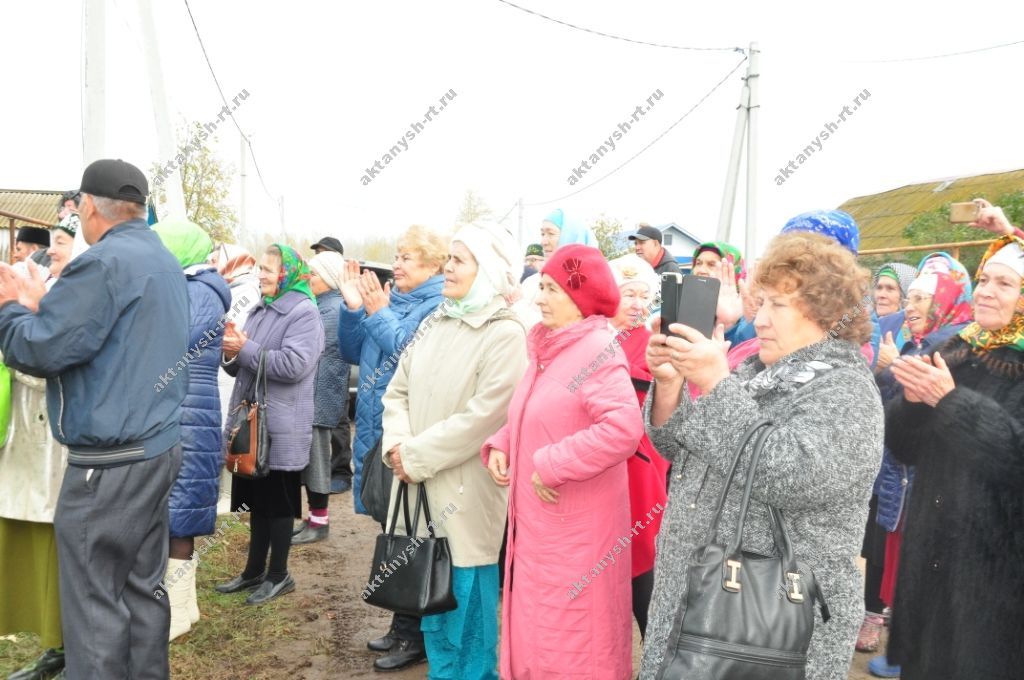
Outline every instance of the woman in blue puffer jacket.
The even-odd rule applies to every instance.
[[[920,275],[909,285],[904,306],[904,332],[900,335],[911,338],[897,348],[901,356],[931,355],[947,340],[964,328],[973,316],[971,305],[972,286],[966,270],[959,262],[945,254],[939,253],[924,258]],[[885,447],[880,471],[876,480],[877,506],[876,522],[885,532],[884,564],[879,592],[875,594],[882,604],[892,607],[898,570],[900,545],[905,527],[904,519],[913,483],[914,469],[897,461],[889,448]],[[903,394],[889,367],[875,376],[884,405]],[[877,641],[883,622],[881,612],[868,611],[861,632],[862,638],[866,632]],[[872,672],[882,677],[898,677],[899,669],[889,665],[884,655],[870,660]],[[887,336],[885,344],[897,343]]]
[[[341,289],[344,300],[339,319],[339,345],[343,359],[350,363],[359,362],[359,384],[356,399],[356,434],[353,450],[354,475],[352,488],[356,513],[369,514],[361,501],[363,463],[368,451],[373,451],[382,435],[383,404],[381,400],[394,373],[403,350],[412,341],[421,322],[442,303],[443,279],[441,271],[448,257],[448,241],[424,227],[413,225],[399,238],[394,264],[394,291],[389,284],[382,288],[375,274],[369,271],[359,274],[357,261],[348,261]],[[375,662],[386,664],[381,670],[397,670],[425,659],[419,618],[395,613],[388,634],[367,644],[372,651],[393,653]]]
[[[183,459],[181,467],[169,498],[170,538],[169,560],[164,581],[171,608],[170,640],[188,632],[199,617],[195,587],[195,564],[192,560],[195,537],[214,533],[220,471],[222,459],[221,411],[218,378],[225,315],[231,303],[231,295],[226,282],[207,260],[212,250],[212,240],[200,226],[184,220],[167,220],[154,225],[154,230],[182,266],[187,280],[190,315],[189,351],[179,362],[174,379],[189,381],[181,417]]]

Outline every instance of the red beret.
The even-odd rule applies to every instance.
[[[579,244],[570,244],[557,249],[544,265],[541,272],[553,278],[573,301],[585,317],[600,315],[611,318],[616,315],[620,302],[620,293],[611,270],[601,251],[596,248]]]

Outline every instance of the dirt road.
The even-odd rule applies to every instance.
[[[282,666],[268,670],[267,678],[281,679],[283,670],[291,680],[349,679],[354,680],[409,680],[427,678],[427,665],[423,664],[399,673],[379,674],[372,671],[372,662],[379,656],[366,649],[366,641],[385,632],[391,619],[389,613],[364,604],[360,596],[369,572],[374,539],[380,528],[371,518],[353,515],[351,493],[330,497],[331,531],[328,541],[294,548],[289,566],[297,583],[296,592],[284,598],[283,604],[299,627],[299,639],[284,646],[278,656]],[[862,680],[871,676],[865,670],[869,654],[858,654],[849,680]],[[634,671],[640,655],[639,634],[634,626]]]

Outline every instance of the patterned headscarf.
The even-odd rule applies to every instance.
[[[1024,311],[1021,311],[1022,300],[1018,300],[1017,307],[1008,325],[1000,329],[993,331],[983,330],[977,322],[972,323],[962,330],[959,335],[977,352],[990,351],[999,347],[1006,346],[1018,351],[1024,351]],[[1013,242],[1024,247],[1024,240],[1013,235],[1009,235],[996,240],[988,249],[983,257],[978,270],[979,278],[989,259],[1005,246]],[[1021,295],[1024,296],[1024,279],[1022,279]]]
[[[745,264],[740,250],[733,245],[723,242],[712,241],[701,243],[695,250],[693,256],[693,261],[695,262],[700,253],[709,250],[715,252],[724,259],[729,259],[733,262],[737,279],[743,278],[745,271]]]
[[[945,326],[967,323],[972,319],[973,314],[969,296],[964,294],[964,285],[957,282],[952,274],[941,272],[930,272],[920,275],[910,289],[931,291],[932,299],[927,314],[927,322],[921,333],[914,333],[905,325],[915,344],[919,346],[924,337]]]
[[[281,253],[281,271],[279,276],[277,293],[272,296],[264,296],[263,300],[268,306],[289,291],[294,291],[304,294],[315,304],[316,299],[311,290],[309,284],[310,271],[308,265],[294,249],[286,245],[277,243],[273,244]]]
[[[918,270],[912,266],[907,264],[895,262],[890,262],[882,265],[878,270],[875,279],[875,284],[881,277],[887,277],[896,281],[901,292],[901,298],[905,299],[910,286],[918,275]]]
[[[845,212],[837,210],[817,210],[800,214],[790,219],[780,232],[785,233],[793,231],[814,232],[830,237],[851,251],[856,255],[859,248],[859,228],[852,216]]]

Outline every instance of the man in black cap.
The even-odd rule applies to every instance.
[[[336,238],[328,236],[321,239],[310,247],[317,254],[326,251],[331,251],[336,252],[341,255],[344,255],[343,246],[341,242]]]
[[[22,226],[16,233],[16,239],[13,262],[22,262],[31,257],[39,264],[38,258],[33,256],[37,253],[44,255],[46,250],[50,245],[50,233],[48,229],[30,226]]]
[[[640,223],[637,233],[629,236],[628,239],[635,242],[635,252],[652,266],[659,277],[665,273],[681,273],[680,267],[670,252],[662,246],[662,231],[646,223]]]
[[[161,583],[168,557],[168,496],[181,464],[180,421],[187,380],[184,375],[155,390],[159,377],[184,360],[188,348],[189,312],[185,278],[178,263],[146,223],[148,184],[141,170],[121,160],[104,159],[87,166],[81,181],[80,228],[90,248],[70,262],[47,294],[40,273],[30,264],[31,279],[20,278],[9,265],[0,264],[0,348],[7,366],[47,380],[47,404],[53,436],[68,448],[68,462],[54,518],[59,563],[62,629],[67,661],[66,676],[71,680],[106,678],[168,679],[169,606]]]

